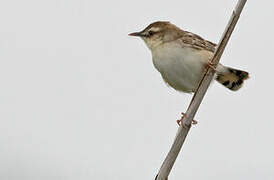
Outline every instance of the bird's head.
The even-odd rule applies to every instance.
[[[132,36],[136,36],[141,37],[149,48],[149,49],[153,50],[155,48],[159,45],[163,43],[175,40],[182,36],[183,31],[179,28],[169,22],[163,21],[158,21],[153,23],[148,26],[143,30],[139,32],[130,33],[129,35]]]

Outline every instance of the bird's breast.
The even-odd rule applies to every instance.
[[[153,50],[152,49],[153,63],[155,67],[161,74],[164,80],[172,87],[177,90],[185,92],[191,92],[195,91],[201,78],[203,70],[204,63],[205,61],[203,56],[194,49],[188,47],[184,48],[175,44],[176,45],[163,46]]]

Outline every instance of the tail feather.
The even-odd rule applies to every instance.
[[[225,71],[217,72],[217,75],[216,80],[223,85],[229,89],[233,91],[236,91],[242,87],[244,80],[248,79],[249,77],[249,73],[245,71],[239,70],[232,68],[223,66],[223,70]]]

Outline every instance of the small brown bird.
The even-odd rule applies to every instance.
[[[209,62],[213,56],[216,44],[206,40],[199,36],[190,32],[185,31],[168,22],[159,21],[151,24],[142,31],[129,34],[131,36],[138,36],[142,38],[151,51],[152,55],[153,63],[156,69],[161,73],[162,77],[166,83],[178,91],[190,93],[195,92],[204,73],[205,66],[211,66]],[[249,78],[248,72],[225,66],[219,63],[216,67],[216,72],[215,79],[230,90],[235,91],[241,88],[244,81]]]

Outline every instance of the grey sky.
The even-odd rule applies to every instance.
[[[150,52],[140,39],[126,36],[128,33],[140,30],[152,22],[158,20],[168,20],[180,27],[198,34],[214,42],[218,42],[237,0],[227,0],[219,1],[168,1],[144,0],[134,1],[118,0],[114,1],[64,0],[11,0],[7,1],[1,0],[0,7],[0,180],[7,180],[76,180],[100,179],[105,180],[130,180],[153,179],[170,147],[177,130],[176,122],[181,112],[185,111],[192,95],[178,93],[164,84],[158,72],[153,68]],[[251,77],[240,91],[232,92],[214,82],[208,91],[195,119],[199,121],[198,125],[192,129],[171,173],[170,179],[253,180],[261,179],[272,180],[274,176],[273,113],[274,88],[273,81],[273,21],[273,1],[248,1],[233,35],[221,60],[223,64],[249,71]]]

